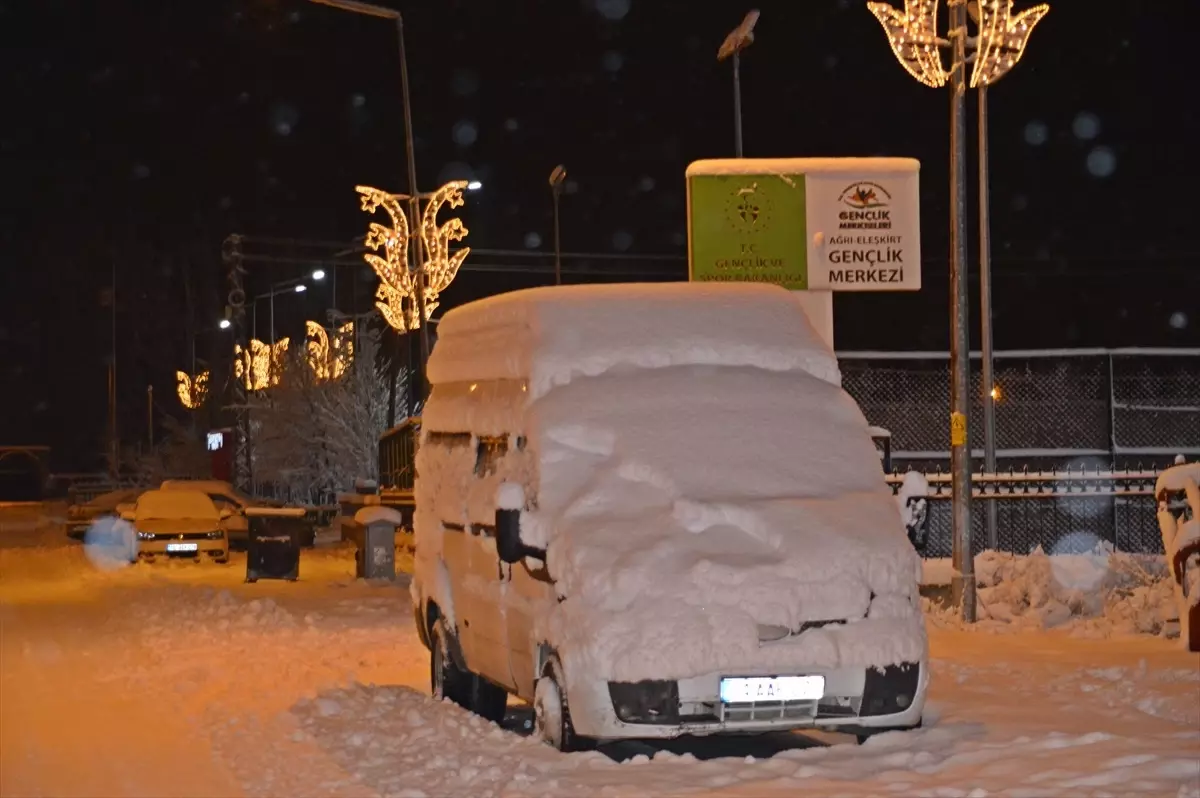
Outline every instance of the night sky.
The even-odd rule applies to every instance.
[[[172,374],[190,363],[194,335],[201,358],[229,341],[208,330],[225,305],[221,242],[230,233],[348,243],[366,230],[354,184],[407,190],[395,26],[298,0],[196,0],[80,2],[3,0],[0,4],[5,111],[0,140],[4,209],[0,223],[1,444],[44,443],[54,447],[56,469],[96,468],[103,439],[112,317],[103,297],[115,269],[120,425],[133,440],[144,430],[146,385],[156,386],[157,412],[180,415]],[[600,279],[582,270],[608,269],[608,279],[685,279],[685,168],[692,159],[732,156],[731,74],[714,56],[721,41],[751,7],[762,9],[755,42],[742,61],[747,156],[895,155],[921,159],[924,290],[918,294],[842,295],[836,304],[839,349],[946,349],[948,92],[918,85],[894,60],[880,26],[859,0],[763,0],[755,4],[686,0],[404,0],[420,189],[427,191],[454,176],[483,181],[461,212],[473,247],[517,253],[471,256],[469,264],[525,270],[463,272],[442,305],[550,280],[552,225],[548,173],[562,162],[571,176],[562,201],[564,250],[615,257],[566,260],[569,281]],[[1189,3],[1061,0],[1035,31],[1022,63],[990,92],[996,348],[1200,345],[1200,250],[1195,243],[1194,166],[1185,155],[1200,135],[1194,99],[1188,101]],[[277,299],[278,328],[287,333],[332,304],[326,287]],[[369,307],[370,272],[339,269],[338,304]],[[253,264],[250,292],[305,273],[301,266]],[[976,207],[974,94],[969,99],[970,206]],[[974,270],[978,242],[973,220],[969,247]],[[267,248],[263,252],[294,256],[299,248]]]

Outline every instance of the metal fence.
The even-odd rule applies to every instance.
[[[1047,553],[1082,553],[1093,550],[1098,543],[1106,542],[1118,551],[1161,555],[1163,550],[1154,491],[1158,470],[1076,471],[1017,472],[972,475],[972,550],[975,555],[987,548],[985,521],[988,503],[994,503],[997,510],[997,550],[1025,554],[1040,546]],[[952,533],[950,475],[941,471],[925,474],[930,486],[927,520],[928,544],[923,556],[934,558],[952,556]],[[894,490],[899,487],[903,476],[898,473],[887,477]]]
[[[1060,467],[1072,462],[1109,465],[1166,464],[1179,453],[1192,458],[1200,454],[1200,349],[1080,349],[995,352],[997,454],[1005,466],[1032,463]],[[931,469],[949,458],[949,360],[946,352],[838,352],[844,387],[858,402],[871,424],[891,430],[892,457],[900,463]],[[971,397],[969,436],[973,457],[983,457],[981,360],[972,352]]]

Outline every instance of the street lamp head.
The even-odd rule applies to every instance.
[[[760,15],[759,10],[750,10],[739,26],[729,33],[718,50],[717,60],[720,62],[742,51],[754,41],[753,29]]]
[[[228,319],[221,319],[218,323],[218,328],[223,330],[231,327],[231,321]]]
[[[466,189],[469,191],[476,191],[481,190],[483,185],[481,181],[476,180],[472,180],[467,182]]]
[[[1014,16],[1012,12],[1012,0],[981,0],[976,8],[978,31],[978,46],[970,82],[971,87],[987,86],[999,80],[1018,63],[1023,54],[1034,27],[1051,10],[1047,4],[1038,5]]]
[[[325,271],[319,268],[312,271],[311,278],[315,281],[320,281],[324,279],[326,275]]]
[[[397,20],[401,18],[400,12],[393,9],[354,0],[310,0],[316,3],[363,15],[387,19]]]
[[[555,167],[549,177],[549,185],[553,190],[558,191],[566,180],[567,174],[565,167],[560,164]]]
[[[302,293],[306,291],[308,287],[302,283],[295,286],[294,291],[297,293]]]

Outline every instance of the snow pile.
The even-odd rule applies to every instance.
[[[542,781],[547,772],[567,773],[578,768],[615,772],[618,766],[599,753],[580,754],[568,760],[537,741],[507,731],[448,702],[441,702],[408,688],[357,684],[344,688],[325,691],[313,699],[299,701],[292,709],[304,736],[318,741],[342,767],[382,795],[410,797],[468,795],[478,798],[497,797]]]
[[[167,635],[172,626],[183,623],[197,632],[223,633],[246,630],[293,628],[298,625],[297,617],[270,598],[240,599],[227,590],[175,586],[164,591],[156,604],[139,604],[134,611],[134,616],[142,626],[143,633],[149,635]]]
[[[837,361],[790,292],[774,286],[749,284],[673,283],[575,286],[530,289],[502,294],[448,311],[439,325],[439,341],[429,360],[428,373],[433,385],[506,379],[527,380],[532,399],[577,377],[599,375],[622,367],[657,368],[673,365],[748,365],[775,371],[802,371],[840,385]]]
[[[1180,617],[1163,558],[1114,552],[1108,544],[1100,544],[1088,553],[1047,555],[1040,547],[1027,556],[985,550],[975,558],[978,628],[986,630],[1033,628],[1068,628],[1075,636],[1102,637],[1124,634],[1162,634],[1175,630],[1170,623]],[[926,607],[930,619],[938,625],[959,626],[955,612]]]

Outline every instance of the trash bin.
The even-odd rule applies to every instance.
[[[249,524],[246,582],[256,582],[259,578],[297,580],[298,574],[301,542],[309,525],[304,508],[247,507],[245,511]]]
[[[356,577],[366,579],[394,579],[396,574],[395,567],[395,539],[396,529],[404,522],[401,514],[393,509],[376,505],[361,509],[354,516],[355,526],[361,530],[361,535],[356,536]]]

